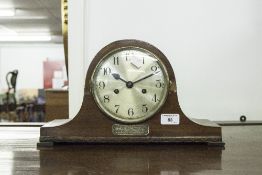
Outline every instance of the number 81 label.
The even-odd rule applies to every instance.
[[[161,124],[164,125],[179,125],[180,119],[179,114],[161,114]]]

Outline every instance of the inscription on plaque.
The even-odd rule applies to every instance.
[[[147,125],[125,125],[115,124],[113,125],[112,126],[112,133],[115,135],[148,135],[149,133],[149,126]]]

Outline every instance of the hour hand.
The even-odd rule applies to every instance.
[[[116,80],[120,80],[126,83],[128,82],[126,81],[120,77],[120,75],[116,73],[113,73],[112,75]]]

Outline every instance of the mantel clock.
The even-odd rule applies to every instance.
[[[55,120],[41,127],[40,145],[45,145],[56,143],[205,143],[210,144],[223,145],[221,131],[221,127],[214,123],[207,120],[188,119],[182,111],[178,102],[177,91],[175,77],[173,70],[167,58],[161,51],[151,44],[137,40],[120,40],[112,43],[106,46],[99,51],[90,64],[86,77],[84,93],[84,99],[80,111],[73,119]]]

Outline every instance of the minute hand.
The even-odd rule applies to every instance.
[[[159,70],[158,72],[154,73],[152,73],[140,79],[133,82],[133,84],[134,84],[141,81],[154,75],[160,72]]]

